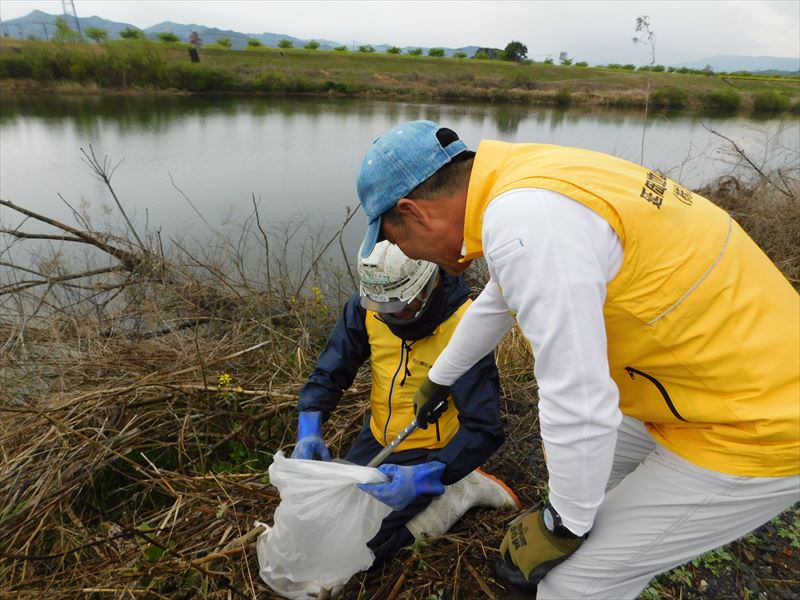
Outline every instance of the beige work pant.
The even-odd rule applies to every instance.
[[[588,540],[567,560],[549,572],[538,586],[537,600],[572,600],[587,599],[620,600],[636,598],[654,576],[676,567],[699,555],[737,539],[767,522],[800,500],[800,480],[799,476],[766,478],[727,475],[693,465],[655,442],[641,422],[625,416],[619,430],[614,463],[605,498],[598,512]]]

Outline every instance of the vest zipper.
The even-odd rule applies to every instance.
[[[387,403],[388,401],[388,412],[383,430],[384,446],[390,442],[387,438],[389,425],[392,415],[392,402],[395,385],[397,378],[400,373],[406,366],[406,361],[405,354],[411,348],[406,346],[405,340],[401,340],[401,354],[399,363],[395,373],[392,378]]]
[[[664,399],[669,409],[676,418],[687,423],[687,420],[681,416],[674,405],[668,393],[664,387],[657,379],[652,376],[637,369],[629,367],[625,367],[625,369],[628,373],[631,379],[635,379],[634,374],[638,374],[647,379],[656,386]]]

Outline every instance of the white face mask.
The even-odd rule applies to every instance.
[[[380,319],[389,324],[402,325],[412,323],[421,317],[427,307],[439,279],[439,273],[434,273],[417,296],[409,302],[402,303],[402,305],[387,312],[385,306],[379,311]],[[418,308],[412,312],[408,310],[415,302],[419,302]],[[405,315],[407,310],[409,314]]]

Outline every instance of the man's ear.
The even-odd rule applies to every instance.
[[[396,209],[405,222],[414,222],[426,226],[429,222],[430,216],[427,204],[418,200],[406,198],[402,198],[397,202]]]

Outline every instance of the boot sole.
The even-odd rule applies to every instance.
[[[500,479],[486,472],[479,468],[474,469],[483,476],[487,478],[495,483],[500,487],[509,495],[516,506],[516,509],[519,510],[522,508],[522,504],[518,497],[513,490]]]

